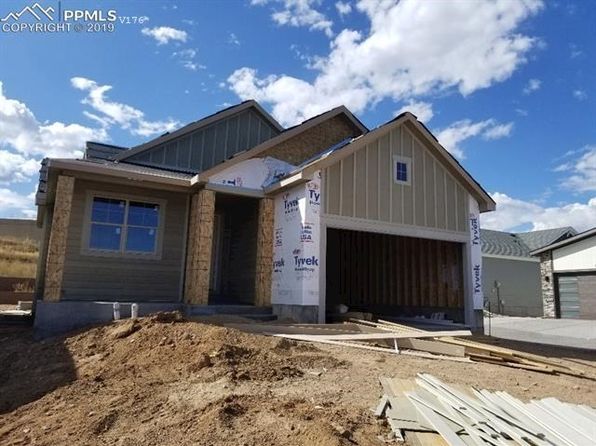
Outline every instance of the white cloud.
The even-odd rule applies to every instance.
[[[468,119],[455,122],[449,126],[435,133],[437,138],[442,145],[451,153],[458,158],[464,159],[464,152],[460,145],[464,141],[473,137],[480,136],[486,140],[494,140],[509,136],[513,127],[513,123],[500,124],[493,119],[488,119],[483,121],[473,122]]]
[[[35,214],[34,203],[34,193],[27,195],[20,194],[12,190],[5,188],[0,188],[0,208],[4,217],[21,217],[33,218]]]
[[[310,82],[287,75],[260,76],[250,67],[239,68],[229,76],[228,81],[231,89],[242,99],[253,98],[271,104],[274,116],[285,125],[291,125],[343,103],[357,114],[378,101],[389,98],[397,101],[456,89],[464,96],[507,79],[525,61],[529,51],[538,46],[538,39],[523,34],[519,29],[521,22],[541,10],[542,4],[539,0],[518,1],[504,0],[488,2],[423,2],[414,0],[388,1],[360,0],[356,6],[371,21],[368,32],[345,29],[331,41],[329,54],[312,64],[315,74],[314,80]]]
[[[340,16],[344,16],[348,14],[352,11],[352,7],[350,3],[346,2],[339,1],[335,3],[336,8]]]
[[[426,123],[430,121],[434,115],[432,104],[422,101],[409,100],[406,104],[395,113],[396,116],[404,112],[408,111],[415,115],[420,122]]]
[[[481,214],[481,224],[483,228],[509,231],[524,225],[529,225],[531,230],[540,230],[566,226],[571,226],[580,231],[593,227],[596,220],[596,197],[591,198],[585,203],[570,203],[557,206],[545,207],[535,203],[513,198],[503,193],[496,192],[490,196],[497,202],[497,211]]]
[[[317,30],[322,31],[329,37],[333,36],[332,26],[333,22],[329,20],[326,16],[314,7],[321,3],[320,0],[252,0],[251,4],[260,6],[268,4],[280,5],[282,9],[275,9],[271,16],[274,22],[281,26],[285,25],[295,27],[307,27],[311,30]]]
[[[81,156],[86,140],[107,140],[108,136],[104,128],[96,129],[76,124],[67,124],[60,122],[39,122],[32,111],[22,102],[9,98],[4,95],[2,82],[0,82],[0,146],[8,146],[24,156],[25,161],[35,156],[44,157],[66,157]]]
[[[179,63],[185,68],[191,71],[195,71],[199,69],[205,69],[206,67],[196,62],[195,59],[197,55],[197,50],[190,48],[177,51],[173,52],[172,55],[173,57],[178,59]]]
[[[583,154],[575,160],[561,164],[554,169],[555,172],[568,172],[568,177],[562,180],[561,184],[563,187],[576,192],[596,192],[596,145],[585,146],[581,151]]]
[[[32,177],[37,174],[40,168],[40,161],[33,158],[27,158],[19,154],[4,150],[0,150],[0,184],[8,184],[28,181]]]
[[[579,89],[577,89],[573,91],[572,94],[574,98],[580,101],[582,101],[586,100],[588,96],[585,90]]]
[[[229,44],[239,46],[241,43],[235,33],[230,33],[228,37],[228,42]]]
[[[516,108],[515,111],[518,115],[523,116],[525,116],[524,117],[529,115],[529,112],[527,110],[519,108]]]
[[[168,43],[171,41],[186,42],[188,38],[188,35],[186,31],[181,30],[170,27],[164,26],[149,28],[144,28],[140,31],[143,35],[151,37],[156,40],[158,45],[163,45]]]
[[[484,139],[489,140],[493,140],[500,139],[506,137],[510,135],[514,125],[512,122],[505,124],[497,124],[489,127],[482,135]]]
[[[540,89],[542,84],[542,81],[538,79],[530,79],[527,84],[523,89],[523,93],[527,95]]]
[[[95,81],[81,77],[73,77],[70,82],[74,88],[87,92],[87,96],[82,101],[83,104],[88,105],[101,115],[92,115],[95,119],[105,123],[106,126],[115,125],[128,130],[135,135],[144,136],[148,136],[173,130],[181,124],[179,122],[171,118],[164,121],[147,121],[143,112],[129,105],[109,100],[105,94],[113,88],[109,85],[98,85]]]

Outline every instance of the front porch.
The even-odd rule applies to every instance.
[[[191,203],[188,237],[184,294],[184,303],[191,306],[214,306],[222,308],[227,305],[240,306],[271,307],[271,287],[273,228],[273,203],[271,199],[260,197],[251,197],[215,192],[208,189],[202,189],[193,196]]]

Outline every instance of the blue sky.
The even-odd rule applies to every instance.
[[[116,10],[114,31],[53,33],[0,31],[0,217],[34,216],[33,197],[39,160],[45,156],[64,157],[79,156],[87,138],[129,147],[242,100],[254,97],[286,127],[343,103],[371,128],[393,118],[401,110],[410,110],[420,118],[498,202],[498,212],[483,215],[482,226],[498,229],[525,230],[571,225],[581,230],[596,225],[596,26],[596,8],[591,1],[554,2],[502,0],[493,2],[457,1],[335,1],[298,0],[190,1],[61,2],[60,9]],[[6,1],[0,7],[2,17],[34,2]],[[58,9],[58,1],[41,1],[42,6]],[[128,18],[149,18],[141,23],[122,24]],[[24,15],[19,21],[31,23],[35,20]]]

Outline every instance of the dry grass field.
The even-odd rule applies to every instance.
[[[9,237],[0,237],[0,277],[11,277],[34,278],[36,273],[36,269],[39,247],[37,242],[30,239],[20,239]]]

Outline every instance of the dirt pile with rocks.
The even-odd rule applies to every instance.
[[[103,444],[126,445],[213,444],[230,445],[318,445],[379,444],[378,436],[388,431],[373,419],[369,411],[340,403],[333,393],[302,392],[300,388],[308,388],[310,380],[330,371],[349,368],[350,363],[308,344],[300,344],[283,339],[253,335],[226,328],[185,321],[177,313],[167,313],[134,321],[129,320],[95,328],[65,337],[37,342],[24,333],[0,335],[0,444],[89,445]]]

